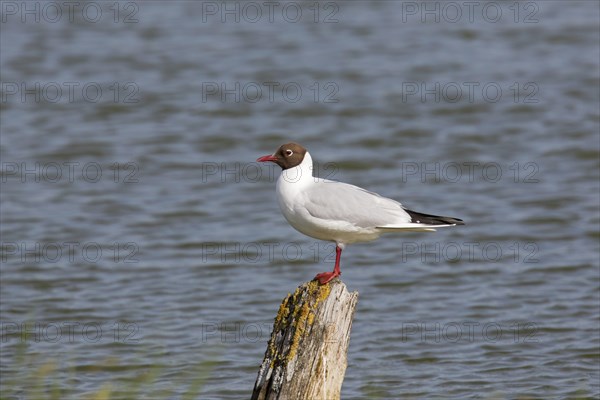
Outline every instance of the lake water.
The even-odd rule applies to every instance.
[[[600,11],[596,1],[450,2],[168,2],[111,2],[2,2],[1,19],[1,277],[0,282],[2,399],[38,398],[53,385],[60,398],[77,398],[111,389],[113,398],[181,398],[197,382],[200,399],[242,399],[250,395],[280,301],[302,283],[333,267],[333,244],[312,240],[291,229],[279,212],[275,196],[276,167],[253,162],[291,140],[309,148],[320,176],[352,183],[393,198],[418,211],[464,218],[466,226],[425,234],[388,235],[373,243],[348,246],[342,257],[343,281],[360,295],[353,325],[343,399],[522,398],[598,398],[600,394],[600,184]]]

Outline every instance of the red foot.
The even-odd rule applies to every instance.
[[[326,284],[336,277],[340,276],[341,274],[342,273],[337,273],[334,271],[332,272],[325,272],[317,274],[314,279],[319,281],[320,286],[321,285],[325,285]]]
[[[336,258],[334,270],[331,272],[324,272],[316,275],[314,279],[318,280],[321,285],[325,285],[333,279],[341,275],[340,264],[341,253],[342,249],[336,245]]]

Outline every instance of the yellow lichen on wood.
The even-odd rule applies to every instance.
[[[308,319],[308,323],[311,327],[312,326],[314,322],[315,314],[311,312],[310,314],[309,312]]]
[[[285,366],[296,357],[298,348],[308,328],[314,324],[315,318],[315,312],[320,303],[324,301],[329,296],[331,289],[331,285],[321,285],[315,280],[307,283],[306,288],[298,287],[293,294],[289,293],[281,304],[274,321],[274,330],[279,330],[287,324],[288,319],[291,319],[291,326],[295,328],[289,344],[290,348],[286,358],[283,361],[273,342],[268,344],[268,352],[271,356],[271,367],[275,366],[275,362],[282,361]],[[301,304],[300,308],[293,306]],[[306,295],[305,299],[299,298]],[[306,290],[308,288],[308,297]]]
[[[290,349],[287,357],[286,362],[288,362],[293,359],[296,355],[297,350],[304,333],[307,326],[308,315],[310,314],[310,308],[308,304],[304,303],[300,308],[298,313],[295,319],[296,323],[296,327],[290,345]]]
[[[298,347],[307,329],[313,325],[315,317],[315,312],[319,304],[329,296],[331,288],[330,285],[321,285],[315,280],[308,283],[309,297],[294,314],[292,325],[296,327],[290,345],[290,350],[286,359],[287,363],[296,356]],[[302,288],[299,286],[294,294],[294,299],[302,292]],[[315,299],[316,300],[311,303],[310,298]]]
[[[315,320],[315,312],[320,303],[324,301],[328,297],[331,292],[331,285],[321,285],[318,281],[314,280],[307,283],[305,289],[301,286],[295,289],[294,294],[289,293],[279,307],[273,327],[274,331],[282,329],[289,323],[294,329],[289,345],[289,350],[286,357],[283,359],[281,354],[275,346],[274,341],[269,341],[267,349],[271,359],[270,365],[272,369],[278,362],[285,366],[292,361],[296,357],[300,343],[313,325]]]
[[[319,292],[315,306],[317,305],[326,299],[329,295],[331,290],[331,286],[329,285],[318,285],[317,289],[318,287]]]
[[[281,304],[278,312],[276,316],[274,326],[276,327],[284,320],[289,316],[289,307],[288,307],[290,300],[291,295],[289,293],[288,295]]]
[[[349,293],[343,283],[337,279],[323,286],[316,281],[307,282],[286,297],[280,305],[265,356],[260,368],[252,395],[252,400],[298,399],[311,400],[319,398],[340,399],[341,387],[347,363],[346,356],[352,319],[357,299],[357,293]]]

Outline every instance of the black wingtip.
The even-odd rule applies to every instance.
[[[444,225],[442,224],[451,225],[465,225],[464,220],[452,217],[448,217],[432,215],[421,213],[406,209],[404,209],[411,217],[411,222],[415,223],[419,223],[427,225]]]

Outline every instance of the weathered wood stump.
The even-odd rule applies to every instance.
[[[315,280],[305,283],[297,288],[294,294],[289,294],[283,301],[278,312],[264,358],[259,371],[252,396],[252,400],[309,400],[324,399],[331,400],[340,399],[341,388],[347,364],[347,351],[353,317],[358,298],[358,292],[349,293],[344,283],[336,279],[326,285],[320,285]]]

